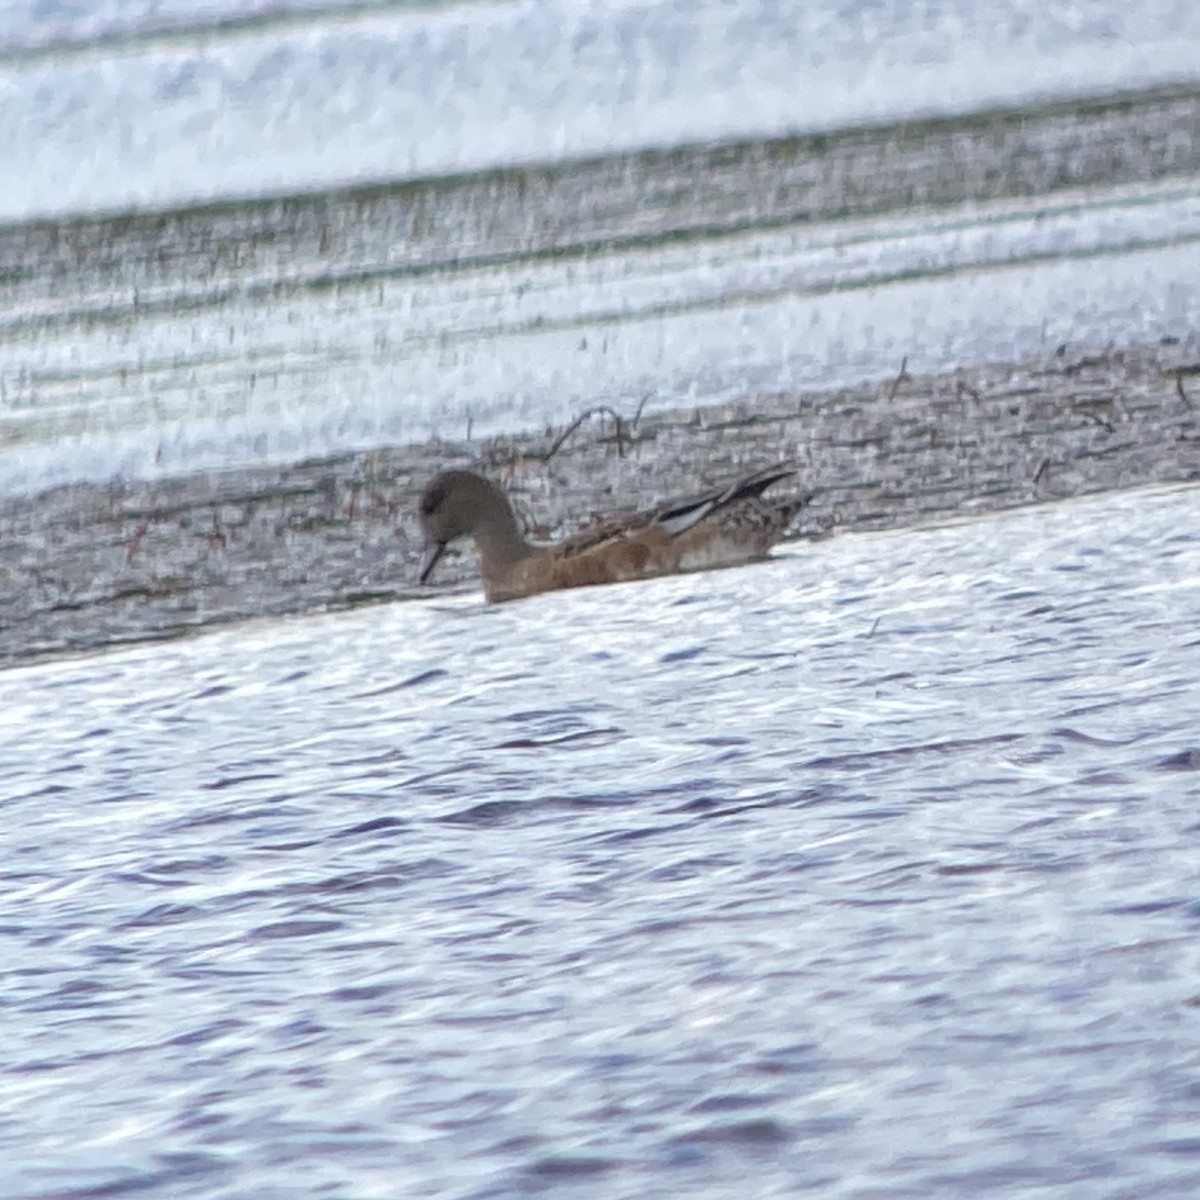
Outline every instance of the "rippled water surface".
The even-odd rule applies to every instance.
[[[1197,78],[1200,14],[1191,0],[1097,0],[1048,6],[1036,0],[950,0],[920,6],[843,0],[748,0],[738,5],[696,0],[685,7],[661,0],[444,3],[440,0],[70,0],[9,0],[0,12],[0,163],[11,171],[0,194],[0,222],[48,213],[170,206],[193,198],[281,193],[358,181],[476,170],[502,164],[859,124],[1057,96],[1088,95]]]
[[[739,1196],[1194,1196],[1200,1186],[1200,854],[1200,540],[1196,488],[1107,496],[926,531],[832,538],[754,568],[567,594],[486,610],[474,595],[304,620],[248,625],[180,642],[0,674],[2,831],[0,1171],[6,1196]]]

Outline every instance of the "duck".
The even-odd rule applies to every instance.
[[[765,558],[812,495],[791,495],[773,502],[762,497],[769,487],[796,474],[796,467],[779,463],[686,499],[670,500],[645,510],[602,517],[565,540],[547,545],[530,544],[522,533],[509,498],[499,485],[479,473],[464,469],[443,469],[426,484],[419,499],[418,513],[425,540],[418,582],[428,583],[439,560],[454,540],[472,538],[478,551],[483,590],[488,603],[498,603],[563,589],[648,579],[666,575],[738,565]]]

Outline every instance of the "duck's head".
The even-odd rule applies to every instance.
[[[418,507],[420,523],[425,537],[425,544],[418,581],[425,583],[450,542],[463,537],[476,536],[493,522],[511,520],[511,510],[505,497],[493,483],[474,472],[453,469],[443,471],[430,480],[422,492]]]

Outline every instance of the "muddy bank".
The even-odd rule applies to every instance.
[[[644,503],[777,459],[793,457],[815,499],[792,536],[810,537],[854,529],[897,527],[1109,489],[1200,478],[1200,345],[1167,344],[1088,352],[1067,346],[1042,361],[922,378],[907,375],[836,393],[752,396],[735,405],[651,415],[595,413],[567,435],[559,428],[541,436],[396,447],[286,467],[207,473],[155,482],[76,485],[0,503],[0,662],[9,665],[37,657],[182,634],[216,623],[429,595],[412,582],[421,544],[412,515],[415,495],[430,472],[447,463],[478,465],[508,483],[523,519],[539,536],[562,534],[594,512]],[[441,588],[470,587],[474,565],[466,553],[447,556],[438,570]]]

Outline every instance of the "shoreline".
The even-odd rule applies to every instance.
[[[461,588],[475,577],[472,554],[447,554],[433,589],[413,583],[420,550],[414,502],[426,478],[442,465],[473,465],[507,483],[521,517],[538,537],[559,537],[598,512],[639,506],[673,494],[685,494],[766,462],[794,457],[800,468],[797,486],[816,493],[791,537],[810,538],[853,529],[896,529],[1103,491],[1200,479],[1200,342],[1163,339],[1160,343],[1099,350],[1062,346],[1043,359],[922,376],[907,375],[836,391],[752,396],[731,404],[642,415],[595,409],[572,428],[482,440],[437,440],[270,467],[194,473],[156,481],[69,485],[0,501],[0,668],[182,635],[229,622],[421,598]]]

